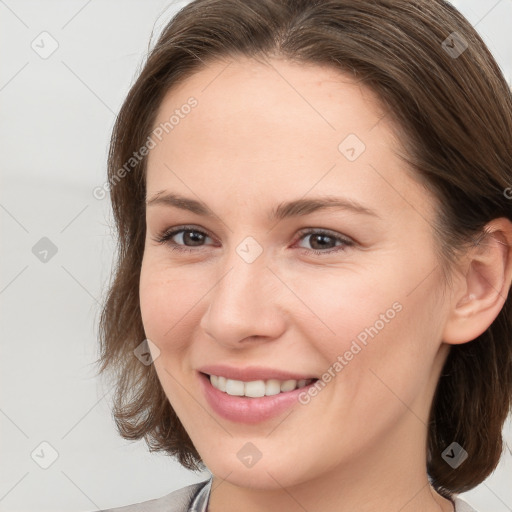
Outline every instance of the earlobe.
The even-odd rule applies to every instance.
[[[507,218],[498,218],[485,225],[484,234],[474,246],[469,249],[465,263],[465,271],[458,276],[460,292],[453,296],[453,304],[443,332],[443,342],[450,344],[460,344],[473,340],[485,332],[499,314],[505,303],[512,282],[512,223]]]

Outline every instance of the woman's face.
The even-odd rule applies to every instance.
[[[146,336],[154,344],[155,368],[165,393],[210,471],[240,486],[271,489],[301,483],[326,473],[382,471],[382,467],[424,467],[426,435],[430,403],[448,346],[441,342],[447,314],[442,277],[434,246],[433,224],[435,200],[410,177],[404,164],[394,153],[400,142],[393,135],[390,123],[369,91],[335,70],[272,59],[268,65],[241,58],[230,63],[213,63],[168,93],[159,109],[147,171],[147,231],[140,283],[140,303]],[[223,391],[215,388],[204,374],[218,375]],[[290,391],[300,380],[317,378],[316,383]],[[164,244],[155,241],[162,233],[177,230]],[[243,392],[257,396],[236,396]]]

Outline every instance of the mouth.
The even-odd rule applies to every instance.
[[[273,379],[250,381],[244,381],[227,378],[223,376],[198,372],[203,393],[210,408],[217,416],[235,423],[252,425],[263,422],[277,416],[298,403],[301,394],[306,393],[319,379],[295,379],[281,380]]]

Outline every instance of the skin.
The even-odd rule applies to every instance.
[[[266,63],[240,58],[230,61],[212,63],[166,94],[154,125],[164,122],[193,95],[199,104],[150,151],[147,170],[147,198],[166,190],[203,202],[215,215],[210,218],[170,206],[152,205],[146,208],[147,231],[140,283],[140,302],[145,334],[161,351],[154,363],[162,387],[214,479],[209,504],[209,512],[248,511],[452,511],[454,506],[428,486],[425,463],[428,415],[434,391],[450,344],[468,342],[486,329],[501,309],[511,280],[510,258],[502,241],[510,242],[510,227],[503,218],[492,225],[499,243],[489,243],[463,260],[450,288],[444,285],[432,226],[437,204],[396,155],[400,140],[373,94],[338,71],[324,67],[298,65],[274,57]],[[196,368],[212,362],[242,367],[254,364],[321,376],[350,347],[353,340],[398,301],[402,308],[306,406],[298,403],[276,418],[250,426],[222,419],[210,408],[201,390]],[[325,209],[300,217],[269,221],[266,214],[283,201],[327,195],[348,198],[373,209],[378,217],[346,210]],[[187,224],[208,234],[200,246],[192,244],[189,231],[173,236],[173,242],[194,252],[181,252],[154,240],[165,230]],[[317,256],[312,250],[340,249],[340,242],[329,238],[324,249],[317,237],[298,233],[303,228],[325,229],[355,242],[339,251]],[[367,149],[351,162],[337,148],[348,134],[356,134]],[[250,264],[240,257],[235,248],[250,235],[264,251]],[[261,452],[261,459],[248,469],[236,455],[248,441]],[[478,258],[478,272],[470,271]]]

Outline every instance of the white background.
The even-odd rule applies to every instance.
[[[88,511],[134,503],[162,496],[173,490],[205,479],[208,475],[190,473],[169,457],[149,453],[144,442],[130,443],[117,436],[108,401],[113,394],[106,384],[95,378],[94,360],[98,357],[96,334],[100,303],[108,282],[114,248],[109,199],[95,200],[91,191],[105,182],[107,147],[115,116],[140,67],[154,31],[152,43],[174,12],[188,2],[116,0],[50,1],[0,0],[0,125],[2,185],[0,189],[0,217],[2,224],[2,272],[0,282],[2,357],[0,415],[1,441],[0,488],[0,511]],[[512,76],[512,0],[461,0],[454,2],[485,39],[510,83]],[[497,471],[486,482],[462,496],[481,512],[512,512],[512,455],[507,450]],[[30,46],[44,30],[60,45],[53,54],[44,60]],[[56,246],[57,253],[44,264],[32,252],[33,246],[45,236]],[[42,462],[52,451],[41,442],[48,442],[59,455],[49,469],[42,469],[31,456],[35,449]],[[505,432],[512,449],[512,430],[509,423]]]

